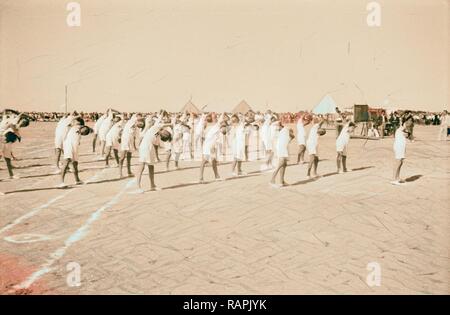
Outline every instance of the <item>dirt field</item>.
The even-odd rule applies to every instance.
[[[59,176],[52,174],[54,123],[34,123],[23,131],[23,140],[14,150],[17,157],[15,172],[21,179],[8,180],[4,162],[0,163],[0,191],[6,194],[0,197],[0,293],[33,294],[328,294],[449,294],[449,241],[449,156],[450,142],[436,142],[437,127],[415,127],[416,141],[407,145],[407,157],[402,173],[407,182],[403,187],[390,185],[393,163],[392,138],[375,141],[352,139],[349,148],[348,166],[355,171],[339,175],[335,173],[334,131],[329,131],[320,141],[319,180],[306,180],[306,165],[290,165],[285,174],[289,187],[276,189],[269,185],[270,173],[259,173],[260,161],[244,163],[243,169],[250,175],[213,183],[212,169],[206,168],[206,185],[193,184],[198,178],[198,162],[181,162],[182,170],[166,172],[162,163],[157,165],[156,183],[163,190],[136,195],[128,193],[135,189],[133,179],[117,179],[117,168],[103,169],[104,162],[94,161],[90,148],[91,137],[83,138],[81,146],[81,177],[88,184],[64,189],[55,189]],[[381,286],[371,286],[365,281],[371,271],[366,268],[371,263],[378,263],[381,269]],[[73,274],[70,262],[80,264],[80,286],[67,285]],[[231,177],[229,163],[218,168],[223,177]],[[74,183],[73,174],[68,173],[67,182]],[[143,177],[144,187],[149,187],[148,177]],[[293,144],[291,153],[297,153]]]

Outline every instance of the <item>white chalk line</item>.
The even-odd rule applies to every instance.
[[[24,281],[19,284],[14,286],[14,289],[24,289],[28,288],[36,281],[49,272],[53,269],[53,264],[64,256],[67,250],[74,244],[82,239],[87,233],[92,224],[99,219],[102,213],[106,210],[112,207],[117,204],[130,186],[135,183],[135,179],[130,179],[124,186],[112,199],[96,210],[91,214],[87,221],[66,239],[63,246],[51,253],[49,258],[45,263],[40,266],[40,268],[33,273]]]
[[[9,242],[18,244],[31,243],[42,241],[46,241],[51,239],[51,237],[47,235],[37,234],[19,234],[17,235],[13,235],[5,237],[4,240]]]
[[[7,231],[11,229],[22,222],[34,216],[40,212],[41,211],[47,208],[59,200],[65,197],[73,191],[74,190],[68,190],[62,194],[50,200],[46,203],[38,207],[32,209],[32,210],[25,214],[19,217],[12,222],[0,229],[0,234],[2,234]],[[88,183],[97,179],[106,169],[104,169],[100,172],[99,172],[91,177],[85,182]]]

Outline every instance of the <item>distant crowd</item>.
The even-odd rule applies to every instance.
[[[441,112],[410,111],[406,110],[399,110],[388,113],[384,110],[376,112],[371,112],[369,122],[373,123],[376,128],[383,123],[390,123],[399,126],[401,118],[406,114],[410,115],[415,124],[426,125],[441,125]],[[43,112],[33,111],[31,112],[22,112],[30,117],[33,121],[48,122],[57,122],[66,114],[63,112]],[[296,113],[288,112],[278,114],[282,123],[296,123],[301,116],[308,111],[301,111]],[[80,116],[87,122],[92,121],[96,121],[101,117],[102,113],[96,112],[79,112]],[[337,115],[333,114],[324,114],[324,118],[329,126],[335,123]],[[345,112],[345,115],[350,118],[354,114],[351,112]],[[263,115],[265,114],[255,110],[255,115]],[[146,114],[154,114],[150,112]]]
[[[247,175],[243,170],[243,162],[260,159],[259,152],[265,161],[261,164],[261,172],[272,172],[271,185],[276,188],[288,186],[284,179],[291,148],[288,144],[296,138],[297,142],[296,157],[297,164],[308,163],[306,176],[311,179],[320,177],[317,172],[319,161],[318,149],[320,137],[326,134],[327,124],[332,126],[336,131],[336,157],[337,173],[347,173],[347,148],[357,126],[361,126],[360,136],[368,139],[373,138],[378,139],[393,135],[394,139],[393,149],[395,158],[393,184],[398,185],[405,184],[400,178],[400,171],[405,158],[407,140],[414,142],[414,125],[421,120],[420,114],[410,111],[399,111],[387,114],[383,109],[374,113],[365,111],[362,115],[342,112],[336,107],[333,114],[304,112],[296,113],[276,113],[269,110],[264,113],[248,110],[236,113],[194,112],[182,112],[172,113],[162,110],[158,113],[125,113],[109,108],[103,114],[82,112],[62,113],[19,112],[8,108],[2,112],[0,124],[0,155],[5,161],[10,179],[19,179],[18,175],[14,174],[12,161],[17,159],[13,152],[13,148],[22,138],[20,130],[28,126],[31,121],[58,121],[55,125],[55,174],[60,174],[59,188],[66,188],[65,177],[71,165],[75,178],[76,185],[82,185],[78,170],[79,150],[81,137],[93,134],[92,143],[92,153],[96,155],[98,143],[101,149],[95,160],[105,161],[105,167],[110,167],[110,159],[115,160],[120,179],[124,177],[122,170],[126,164],[127,177],[134,177],[131,165],[131,158],[138,158],[139,166],[136,170],[137,193],[142,193],[141,180],[144,169],[148,168],[151,191],[156,190],[154,165],[161,161],[158,153],[161,148],[166,154],[166,167],[167,171],[172,158],[178,171],[180,160],[187,161],[196,160],[200,161],[199,183],[205,183],[203,176],[206,164],[211,164],[215,180],[220,181],[225,179],[218,174],[218,163],[228,159],[232,161],[231,174],[235,177]],[[450,116],[445,110],[438,118],[425,115],[422,119],[440,120],[440,128],[437,140],[446,140],[450,123]],[[92,128],[87,125],[87,121],[92,121]],[[275,183],[279,175],[279,184]],[[304,129],[310,124],[309,130]]]

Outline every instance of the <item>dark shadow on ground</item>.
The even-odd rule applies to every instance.
[[[225,178],[219,181],[214,180],[210,181],[204,181],[203,183],[197,182],[186,183],[182,184],[178,184],[166,187],[163,187],[162,190],[164,190],[180,188],[192,186],[210,184],[210,183],[227,181],[248,178],[257,176],[262,172],[258,171],[255,171],[245,175]]]
[[[288,185],[289,186],[294,186],[301,185],[316,181],[318,180],[318,177],[314,177],[316,178],[312,178],[304,180],[299,181]]]
[[[63,188],[54,187],[38,188],[34,188],[18,190],[12,191],[4,192],[4,194],[11,194],[29,192],[39,191],[56,190],[64,190],[71,189],[75,188],[71,186],[67,186]]]
[[[368,166],[364,167],[361,167],[352,169],[352,171],[358,171],[367,169],[374,168],[374,166]]]
[[[305,184],[316,181],[317,180],[321,178],[324,178],[336,175],[338,175],[338,172],[331,172],[319,176],[317,177],[312,178],[300,181],[294,183],[289,185],[289,186],[293,186]],[[352,169],[352,172],[357,171],[359,171],[367,169],[374,168],[374,166],[368,166],[364,167],[356,168]]]
[[[44,157],[38,157],[26,158],[18,159],[19,161],[34,160],[46,159],[51,158],[50,156],[46,156]]]
[[[50,166],[53,164],[33,164],[29,165],[21,166],[16,167],[18,166],[12,167],[15,169],[24,169],[36,167]]]
[[[415,175],[410,177],[409,177],[405,179],[405,182],[413,182],[421,178],[422,177],[424,176],[422,175]]]
[[[119,178],[107,179],[98,181],[88,182],[85,183],[86,185],[97,184],[113,182],[116,182],[121,181],[126,179],[130,179],[132,177],[121,177],[123,178]]]
[[[178,184],[170,186],[164,187],[161,189],[164,190],[175,189],[180,188],[192,186],[203,185],[209,184],[214,182],[216,181],[204,181],[203,183],[197,182],[186,183],[182,184]]]

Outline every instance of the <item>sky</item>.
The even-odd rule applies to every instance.
[[[65,89],[67,85],[68,110],[103,111],[109,107],[125,111],[156,111],[162,108],[172,111],[179,110],[189,99],[199,107],[207,105],[207,110],[228,111],[244,99],[256,110],[294,111],[311,109],[328,93],[341,108],[351,107],[355,104],[368,104],[373,107],[400,108],[440,111],[449,106],[449,22],[450,6],[448,0],[380,0],[381,24],[378,28],[367,25],[367,4],[373,1],[359,0],[270,0],[161,0],[155,1],[133,0],[78,0],[81,10],[81,26],[68,27],[66,5],[71,1],[57,0],[0,0],[0,107],[31,111],[63,111],[65,107]]]

